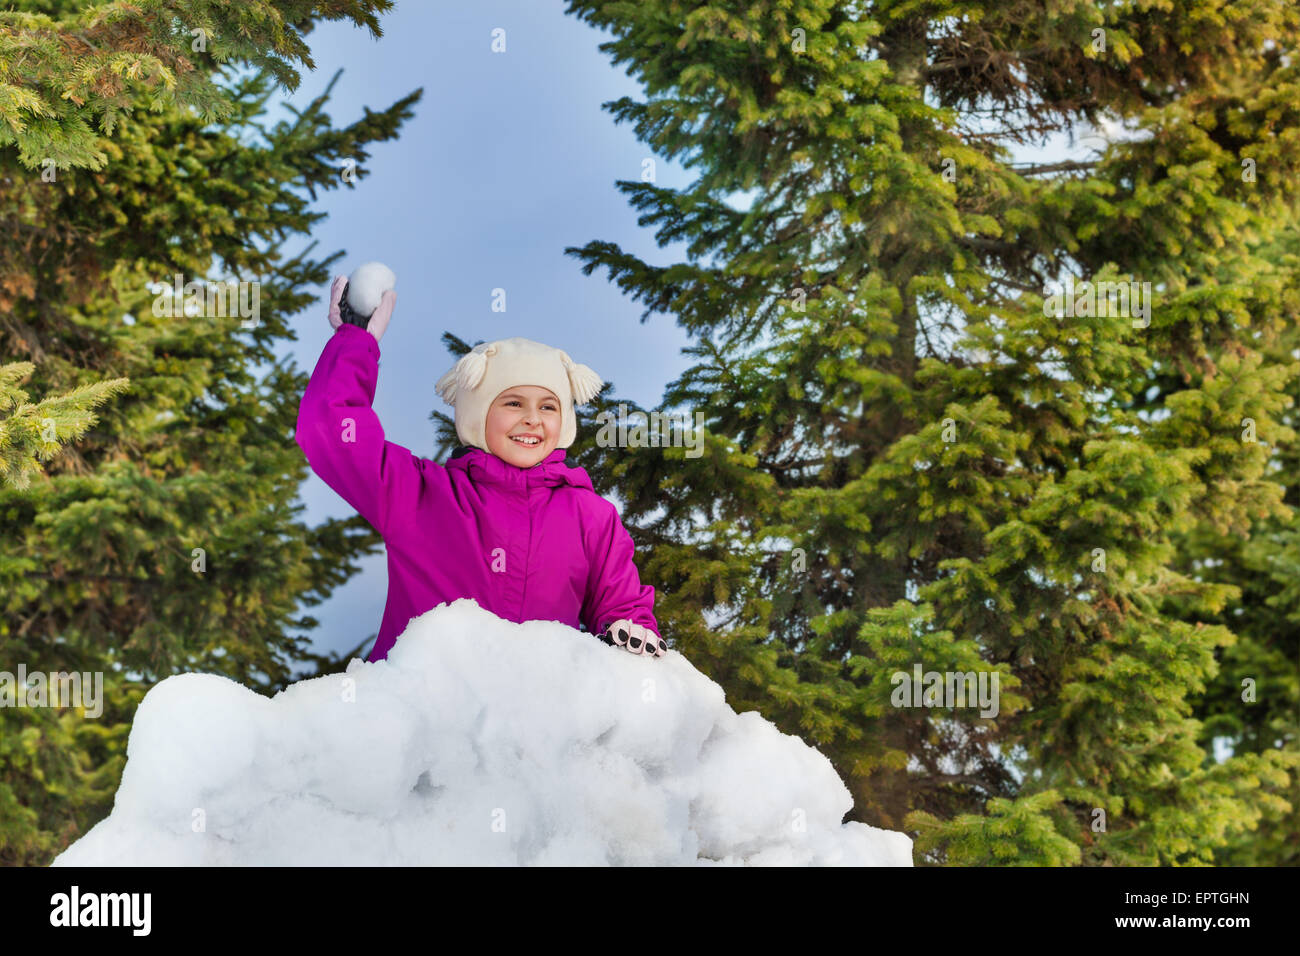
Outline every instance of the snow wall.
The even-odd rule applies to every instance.
[[[223,676],[195,673],[167,677],[150,690],[137,709],[113,812],[57,857],[52,865],[912,865],[912,840],[905,834],[841,821],[853,805],[850,794],[826,757],[751,711],[738,715],[725,703],[723,691],[674,650],[658,660],[635,656],[558,622],[508,623],[464,598],[413,618],[384,662],[349,661],[346,673],[300,681],[269,699]]]

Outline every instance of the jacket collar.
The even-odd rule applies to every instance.
[[[460,446],[451,455],[445,467],[462,469],[474,482],[515,487],[555,486],[567,485],[594,491],[590,478],[584,469],[575,464],[566,462],[566,450],[558,448],[536,465],[529,468],[521,468],[477,447]]]

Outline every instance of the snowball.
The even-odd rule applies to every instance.
[[[128,742],[128,757],[112,813],[58,856],[52,865],[707,865],[911,865],[912,842],[906,834],[840,821],[853,805],[850,794],[825,756],[751,711],[738,715],[726,704],[722,690],[673,650],[659,660],[637,657],[558,622],[509,623],[463,598],[412,619],[384,661],[350,660],[345,673],[299,681],[269,700],[225,677],[196,673],[168,677],[150,690],[138,708]]]
[[[395,288],[396,280],[395,273],[387,266],[378,262],[369,262],[361,265],[350,276],[348,282],[348,302],[359,316],[369,316],[376,310],[385,291]]]

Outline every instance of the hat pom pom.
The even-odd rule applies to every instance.
[[[587,403],[599,393],[604,385],[602,378],[591,368],[583,364],[574,363],[566,354],[561,353],[562,362],[567,372],[575,406]]]
[[[442,376],[435,385],[435,389],[449,405],[454,406],[457,394],[462,390],[472,390],[478,386],[486,374],[487,362],[485,354],[495,354],[496,350],[494,346],[485,344],[477,346],[458,360],[451,370]]]
[[[439,378],[435,385],[435,390],[443,399],[448,405],[455,406],[456,389],[455,378],[457,369],[454,367]]]

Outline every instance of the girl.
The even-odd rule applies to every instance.
[[[371,405],[376,387],[379,344],[395,305],[395,292],[387,291],[365,329],[341,321],[339,304],[346,276],[333,282],[328,317],[334,330],[310,378],[301,403],[295,437],[314,471],[383,535],[388,554],[389,590],[381,627],[369,661],[383,660],[410,620],[440,604],[467,597],[498,616],[511,621],[556,620],[575,628],[579,625],[632,653],[660,657],[667,652],[652,611],[654,588],[641,585],[633,559],[634,546],[613,505],[595,493],[586,470],[565,462],[565,450],[577,436],[574,405],[587,403],[604,385],[598,374],[561,351],[520,337],[478,345],[436,383],[436,391],[455,408],[456,432],[462,443],[444,467],[388,440]]]

